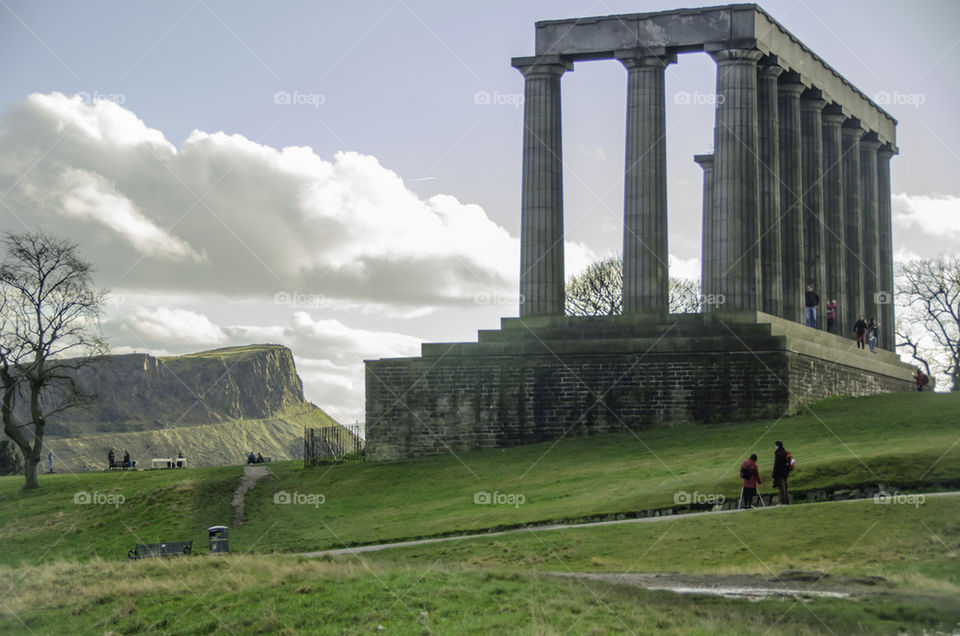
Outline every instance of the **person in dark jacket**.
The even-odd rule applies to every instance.
[[[865,316],[861,316],[854,325],[853,330],[856,338],[857,348],[860,349],[865,349],[865,338],[868,327]]]
[[[787,452],[783,446],[782,441],[775,441],[775,452],[772,477],[773,475],[774,485],[778,487],[780,495],[779,505],[789,505],[788,484],[789,468],[787,456]]]
[[[740,467],[740,473],[742,480],[742,485],[741,508],[752,509],[753,499],[756,494],[758,484],[762,484],[762,480],[760,476],[758,467],[756,463],[757,458],[757,454],[751,454],[749,458],[742,463]],[[744,477],[744,475],[749,475],[749,477]]]
[[[816,328],[817,326],[817,306],[819,305],[820,299],[817,293],[815,292],[813,284],[808,284],[806,288],[805,299],[805,308],[806,326]]]

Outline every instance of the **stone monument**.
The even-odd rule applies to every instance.
[[[385,459],[518,444],[641,427],[657,422],[687,420],[709,422],[778,416],[829,396],[910,390],[912,370],[894,354],[893,282],[889,161],[896,152],[896,121],[759,7],[739,4],[716,7],[537,22],[535,55],[511,60],[525,81],[521,219],[520,317],[503,319],[500,330],[480,332],[477,343],[423,344],[422,357],[366,361],[367,456]],[[564,290],[561,79],[580,60],[616,59],[627,69],[627,104],[623,246],[623,316],[600,318],[565,317]],[[667,66],[686,53],[708,53],[717,63],[714,154],[693,157],[703,170],[702,314],[668,314],[667,182],[664,77]],[[836,298],[841,309],[832,335],[822,315],[817,330],[803,325],[804,291],[809,282],[819,290],[821,314],[829,298]],[[855,349],[848,336],[858,316],[876,317],[881,325],[878,354]]]

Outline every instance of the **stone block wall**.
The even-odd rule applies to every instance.
[[[835,395],[863,395],[913,389],[905,371],[895,375],[798,352],[787,345],[787,337],[773,338],[767,333],[719,337],[715,331],[695,340],[686,335],[658,340],[655,347],[613,354],[603,337],[556,341],[550,351],[530,353],[522,332],[501,334],[493,340],[516,340],[515,354],[499,344],[428,345],[422,358],[370,360],[366,364],[366,414],[367,458],[381,460],[535,443],[565,437],[601,434],[679,421],[695,421],[709,423],[776,417],[796,411],[806,404]]]

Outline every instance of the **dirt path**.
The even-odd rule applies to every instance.
[[[698,512],[674,515],[594,522],[545,525],[533,525],[523,528],[483,533],[396,542],[301,553],[300,556],[312,557],[356,554],[390,549],[455,541],[486,538],[531,532],[540,532],[625,524],[656,523],[674,519],[733,514],[761,514],[777,508],[757,508],[751,511],[731,510]],[[960,491],[923,494],[923,497],[960,496]],[[840,505],[847,503],[867,500],[861,498],[831,502]],[[242,494],[239,488],[240,502],[242,513]],[[235,492],[234,504],[236,508],[237,495]]]
[[[240,527],[245,520],[244,509],[244,497],[247,491],[251,489],[257,481],[267,476],[269,472],[266,466],[262,465],[246,465],[244,468],[244,473],[239,486],[233,494],[232,505],[235,511],[235,516],[232,526],[236,528]]]
[[[879,594],[889,590],[891,586],[883,577],[841,577],[823,573],[788,570],[776,575],[766,576],[754,574],[726,575],[708,575],[665,573],[613,573],[547,572],[552,576],[602,581],[616,585],[627,585],[653,590],[664,590],[682,594],[701,594],[753,600],[772,598],[790,599],[819,598],[859,598]]]

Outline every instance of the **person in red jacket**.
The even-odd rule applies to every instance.
[[[749,458],[742,463],[740,469],[740,473],[743,489],[741,497],[741,507],[749,509],[753,507],[753,499],[756,494],[758,484],[762,484],[762,480],[759,473],[758,467],[756,462],[759,457],[755,454],[751,454]]]

